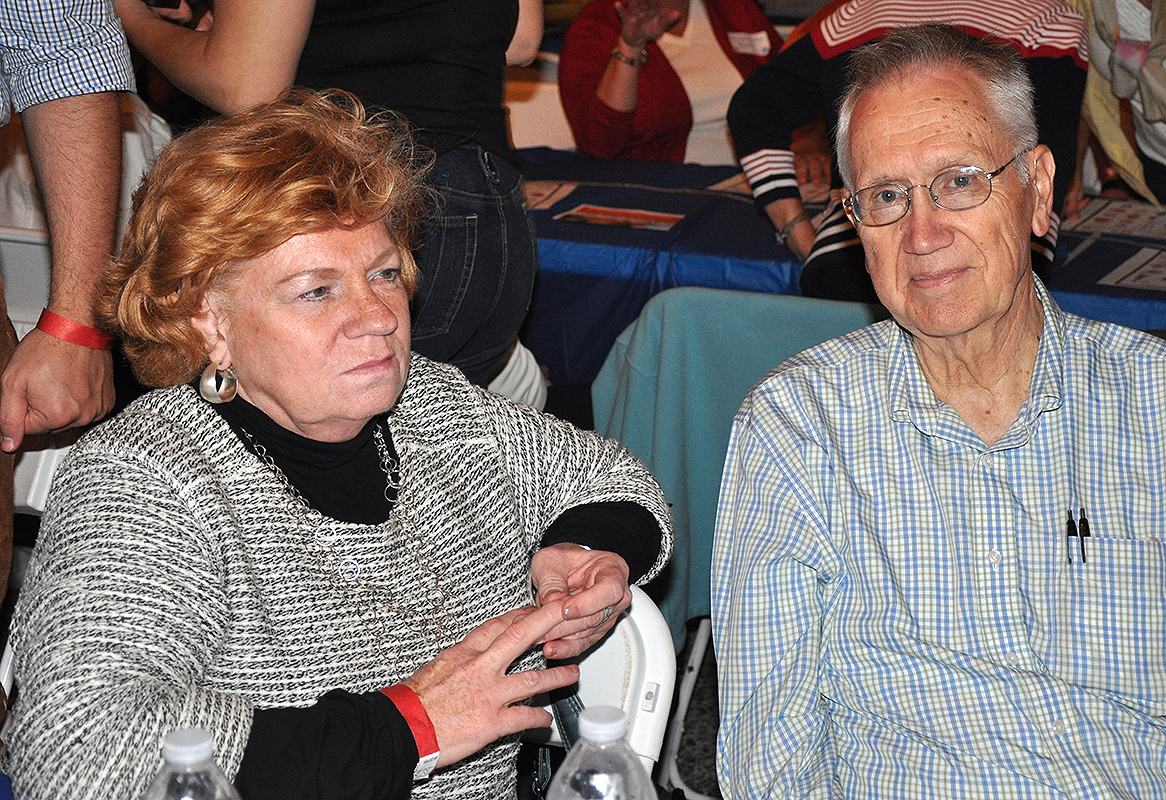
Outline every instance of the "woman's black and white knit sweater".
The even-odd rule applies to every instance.
[[[664,497],[644,466],[617,444],[472,387],[456,370],[413,355],[406,387],[388,422],[402,473],[401,502],[382,526],[298,518],[281,483],[190,387],[154,391],[81,439],[58,471],[14,622],[19,697],[6,732],[15,792],[24,799],[138,797],[160,764],[160,738],[171,728],[199,726],[213,733],[219,762],[230,776],[239,768],[255,709],[309,706],[330,691],[371,692],[405,678],[488,617],[531,602],[529,564],[545,528],[566,509],[592,502],[632,501],[652,511],[664,532],[660,555],[644,580],[652,578],[668,559],[672,529]],[[508,737],[413,788],[413,797],[474,798],[513,796],[515,737]],[[335,576],[339,567],[350,574],[354,563],[360,576],[351,583]]]

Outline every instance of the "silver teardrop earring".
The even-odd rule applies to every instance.
[[[213,404],[219,404],[229,402],[237,395],[237,378],[232,366],[223,371],[218,369],[218,363],[210,363],[202,373],[199,383],[199,393],[207,401]]]

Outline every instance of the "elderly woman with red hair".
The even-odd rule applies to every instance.
[[[420,167],[407,132],[395,119],[369,118],[351,94],[297,91],[278,101],[201,127],[171,143],[138,193],[123,251],[104,281],[99,311],[144,383],[158,387],[79,441],[57,474],[13,625],[19,695],[6,738],[15,793],[26,799],[138,797],[160,764],[159,739],[172,728],[199,726],[213,733],[221,764],[246,798],[503,797],[514,795],[516,732],[549,723],[547,712],[523,704],[531,695],[574,682],[578,669],[544,662],[577,654],[604,635],[630,601],[629,580],[646,580],[658,572],[670,551],[671,525],[660,489],[641,463],[616,444],[474,387],[455,369],[410,353],[408,301],[418,279],[410,251],[421,210]]]

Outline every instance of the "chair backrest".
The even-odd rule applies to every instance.
[[[41,310],[46,306],[49,294],[51,254],[47,233],[42,230],[15,228],[0,226],[0,273],[3,277],[5,299],[9,315],[20,336],[35,326]]]
[[[8,313],[18,335],[22,337],[34,328],[41,310],[47,304],[50,276],[50,253],[47,233],[40,230],[0,227],[0,267]],[[27,437],[16,457],[14,480],[15,486],[15,512],[37,515],[43,512],[50,483],[57,466],[79,434],[75,431],[60,434]]]
[[[732,421],[750,387],[785,359],[825,340],[847,333],[886,316],[881,307],[793,296],[692,287],[668,289],[654,296],[644,307],[636,321],[619,336],[591,387],[596,431],[620,441],[647,465],[661,484],[671,505],[677,535],[662,594],[652,591],[678,645],[684,642],[686,620],[710,614],[709,575],[717,499]]]
[[[12,691],[14,680],[14,651],[9,640],[4,647],[2,656],[0,656],[0,683],[3,687],[4,691],[6,697],[10,697]]]
[[[47,497],[55,471],[68,452],[71,446],[80,437],[80,431],[75,430],[49,435],[27,436],[16,456],[14,474],[14,509],[16,513],[38,516],[44,512]]]
[[[628,718],[628,741],[650,774],[658,760],[667,727],[676,675],[675,651],[667,623],[654,603],[639,587],[632,586],[632,604],[605,639],[575,660],[580,666],[578,693],[584,707],[604,705],[622,708]],[[525,740],[562,745],[558,732],[553,728],[526,732]]]

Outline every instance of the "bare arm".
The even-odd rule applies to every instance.
[[[116,0],[116,8],[130,41],[180,89],[221,113],[234,113],[275,98],[293,83],[314,10],[314,0],[282,0],[277,7],[259,0],[218,0],[215,5],[212,25],[209,30],[191,30],[163,19],[139,0]]]
[[[29,107],[22,113],[29,154],[44,201],[52,249],[52,270],[49,310],[73,322],[93,326],[95,289],[113,249],[121,173],[121,116],[117,93],[103,92],[53,100]],[[19,345],[2,377],[3,393],[0,402],[0,447],[9,452],[19,447],[25,435],[83,425],[103,416],[112,407],[114,396],[111,353],[63,341],[33,329]]]
[[[533,62],[541,44],[544,29],[543,0],[519,0],[519,18],[515,32],[506,53],[506,62],[508,66],[526,66]]]
[[[780,230],[804,212],[804,206],[799,198],[790,197],[776,200],[765,206],[765,211],[776,229]],[[798,223],[789,233],[789,248],[799,260],[804,262],[808,256],[814,242],[816,231],[810,221],[806,219]]]
[[[615,5],[622,24],[621,36],[617,38],[615,46],[627,61],[611,57],[596,89],[596,96],[609,107],[618,111],[633,111],[637,105],[640,67],[626,62],[638,58],[644,47],[675,25],[681,17],[681,11],[665,8],[652,0],[629,0]]]
[[[1077,155],[1073,177],[1068,187],[1063,212],[1066,219],[1077,218],[1088,201],[1084,194],[1083,177],[1083,166],[1092,133],[1091,129],[1084,115],[1082,115],[1079,124],[1077,142]]]

